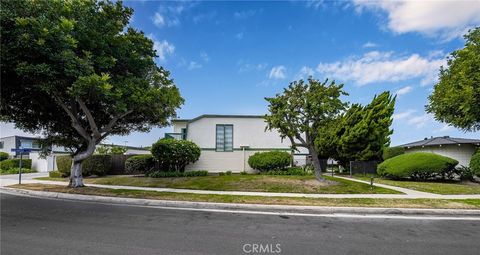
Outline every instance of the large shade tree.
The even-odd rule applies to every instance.
[[[268,108],[270,113],[265,116],[268,130],[274,129],[278,131],[283,139],[288,138],[294,150],[300,147],[307,148],[312,158],[316,178],[322,181],[320,158],[319,151],[315,146],[314,142],[317,137],[331,134],[323,128],[331,124],[346,107],[347,103],[341,101],[340,97],[348,94],[342,90],[344,84],[336,84],[334,81],[330,82],[326,79],[323,83],[310,77],[307,82],[300,80],[291,82],[288,87],[284,89],[283,93],[278,94],[274,97],[266,99],[269,104]]]
[[[153,126],[164,126],[168,124],[168,119],[176,115],[176,110],[183,102],[178,90],[169,76],[169,72],[155,64],[156,53],[153,49],[153,42],[140,31],[128,26],[129,20],[133,12],[131,8],[124,7],[120,1],[116,2],[88,0],[84,1],[18,0],[14,1],[3,1],[0,11],[1,25],[1,120],[14,122],[17,127],[26,131],[44,133],[45,142],[64,146],[71,149],[73,158],[69,187],[83,187],[82,170],[82,162],[93,154],[96,146],[109,135],[126,135],[133,131],[147,131]]]
[[[476,131],[480,130],[480,26],[469,32],[465,37],[466,41],[465,47],[451,53],[447,61],[447,67],[440,68],[439,81],[434,87],[434,91],[429,97],[429,103],[426,107],[427,112],[434,114],[435,119],[452,125],[465,131]]]

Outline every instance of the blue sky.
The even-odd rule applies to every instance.
[[[318,79],[330,78],[345,84],[345,89],[350,95],[345,100],[366,104],[377,94],[387,90],[398,94],[393,127],[392,144],[396,145],[432,136],[449,136],[480,138],[480,133],[465,133],[447,125],[434,121],[432,116],[425,113],[424,106],[436,80],[439,67],[445,64],[445,58],[450,52],[463,46],[464,42],[461,36],[467,29],[480,25],[480,1],[409,2],[351,1],[220,2],[187,2],[127,1],[123,3],[135,9],[130,25],[145,32],[154,42],[159,57],[156,62],[170,71],[186,102],[178,112],[180,118],[192,118],[202,114],[266,114],[267,105],[264,99],[282,91],[291,81],[311,75]],[[134,133],[125,137],[111,137],[107,142],[137,146],[151,144],[171,128],[154,129],[149,133]]]

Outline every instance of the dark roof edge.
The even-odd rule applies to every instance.
[[[480,143],[480,140],[478,139],[457,138],[452,137],[434,137],[433,139],[431,138],[426,140],[422,140],[404,144],[398,145],[394,147],[412,147],[431,146],[445,145],[454,144],[476,144]],[[453,142],[451,143],[442,143],[430,144],[430,142],[436,139],[441,138]],[[459,141],[455,139],[467,140],[471,140],[469,141]]]
[[[173,119],[172,122],[186,122],[190,123],[203,118],[264,118],[265,115],[230,115],[212,114],[205,114],[201,115],[192,119]]]

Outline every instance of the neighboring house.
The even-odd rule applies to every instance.
[[[42,148],[41,147],[40,142],[41,138],[36,137],[16,136],[9,136],[0,138],[0,151],[9,153],[13,157],[18,157],[19,153],[10,151],[13,149],[29,149],[32,151],[29,153],[25,153],[22,155],[28,157],[30,153],[40,152]],[[63,147],[53,145],[53,151],[56,153],[67,153],[68,151]]]
[[[434,153],[452,158],[458,160],[459,162],[458,166],[468,166],[471,158],[474,153],[480,146],[480,139],[475,139],[455,138],[447,136],[442,137],[438,137],[424,138],[424,140],[419,141],[400,145],[400,147],[404,147],[406,153],[417,152],[429,152]]]
[[[207,170],[211,172],[217,172],[230,171],[234,172],[249,171],[253,171],[248,164],[248,160],[249,156],[257,152],[261,152],[279,150],[292,153],[289,139],[282,140],[278,132],[274,130],[270,131],[266,130],[266,123],[263,116],[251,115],[202,115],[192,119],[176,119],[172,121],[173,125],[173,133],[166,133],[165,137],[188,140],[193,142],[201,148],[201,155],[198,161],[187,166],[186,170]],[[294,161],[298,165],[305,165],[307,154],[304,149],[299,152],[294,153]]]
[[[28,158],[32,160],[32,169],[33,169],[39,172],[46,172],[56,170],[55,157],[59,155],[71,153],[66,148],[59,146],[52,145],[51,148],[53,148],[53,153],[45,157],[40,156],[41,147],[39,141],[42,139],[37,137],[13,136],[9,136],[0,138],[0,151],[9,153],[11,158],[15,157],[19,159],[20,153],[10,151],[13,149],[28,149],[31,151],[28,153],[23,153],[22,156],[24,158]],[[144,148],[138,147],[126,146],[127,150],[124,154],[129,155],[150,154],[150,151]],[[106,145],[109,146],[121,146],[119,145]]]

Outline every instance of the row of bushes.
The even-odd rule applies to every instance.
[[[83,161],[82,168],[82,172],[83,176],[90,176],[94,175],[101,176],[106,175],[110,171],[111,167],[111,155],[94,154],[89,158]],[[61,156],[57,156],[56,158],[58,173],[60,171],[61,177],[69,177],[72,164],[72,159],[70,155],[63,155]]]
[[[5,152],[0,152],[0,162],[9,158],[9,154]]]
[[[20,166],[20,159],[18,158],[13,158],[11,159],[7,159],[0,161],[0,169],[3,170],[8,170],[14,168],[19,168]],[[27,169],[31,169],[32,161],[31,159],[22,159],[22,170],[23,168]]]
[[[303,168],[299,167],[291,167],[281,170],[268,170],[270,171],[261,172],[261,174],[266,175],[295,175],[299,176],[312,175],[313,173],[313,172]]]
[[[161,171],[154,171],[147,174],[148,177],[158,178],[171,177],[191,177],[206,176],[208,175],[208,171],[202,170],[198,171],[178,172],[167,171],[169,172]]]

